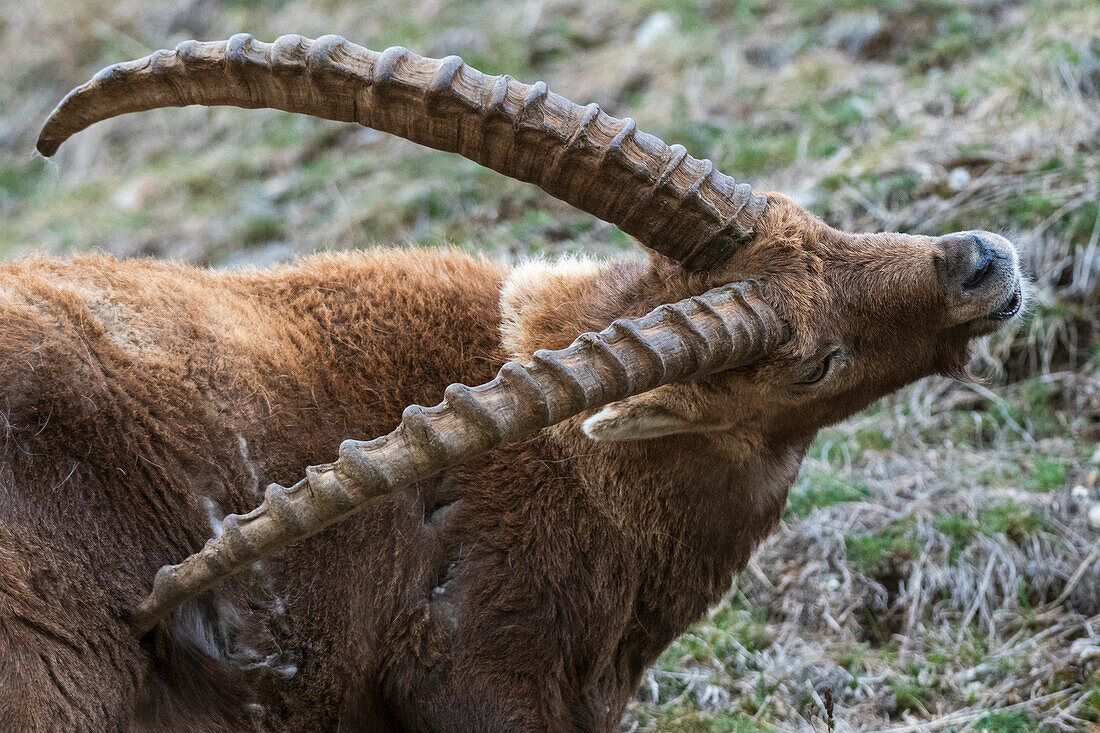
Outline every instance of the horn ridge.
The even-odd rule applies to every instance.
[[[93,123],[122,114],[168,106],[229,105],[250,108],[266,107],[366,125],[436,149],[460,154],[508,176],[543,187],[550,194],[614,224],[649,247],[683,263],[689,269],[706,269],[722,263],[742,240],[752,236],[767,199],[715,169],[711,161],[692,158],[681,146],[671,146],[637,128],[633,120],[613,118],[594,105],[582,107],[551,91],[544,82],[527,85],[506,76],[487,76],[453,55],[440,60],[422,57],[399,45],[376,53],[332,34],[312,40],[294,34],[265,44],[244,33],[221,42],[184,41],[171,51],[157,51],[149,57],[108,67],[66,96],[45,122],[36,147],[45,156],[53,155],[64,140]]]
[[[734,283],[673,304],[666,304],[635,320],[618,320],[599,334],[583,334],[564,350],[536,352],[529,366],[508,361],[492,381],[475,387],[449,386],[441,403],[433,407],[409,406],[394,432],[370,441],[344,440],[336,463],[307,468],[307,478],[288,488],[271,483],[261,505],[244,515],[228,515],[222,525],[229,530],[208,541],[202,550],[174,566],[166,566],[157,573],[152,591],[130,617],[136,632],[145,633],[180,603],[281,547],[312,535],[355,511],[375,497],[429,477],[446,468],[463,463],[493,448],[531,435],[544,428],[600,406],[668,383],[688,379],[755,362],[788,333],[752,284]]]

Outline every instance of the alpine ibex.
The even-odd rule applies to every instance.
[[[0,268],[0,386],[5,430],[0,475],[0,721],[14,730],[613,730],[646,665],[723,594],[758,542],[775,526],[803,455],[818,429],[927,374],[964,372],[970,342],[1016,315],[1024,299],[1015,250],[999,235],[976,230],[940,237],[842,234],[779,194],[760,194],[623,121],[509,77],[487,77],[452,57],[434,61],[394,47],[379,55],[335,37],[285,36],[268,45],[239,34],[227,42],[191,43],[106,69],[66,98],[44,126],[38,149],[50,156],[68,136],[97,121],[126,112],[192,104],[267,107],[356,122],[460,155],[527,182],[621,227],[651,250],[648,260],[506,266],[453,251],[382,251],[309,257],[290,267],[229,273],[103,256],[14,261]],[[403,415],[401,426],[384,439],[343,443],[339,462],[301,471],[346,438],[382,435]],[[198,550],[213,525],[217,537],[181,565],[153,571]]]

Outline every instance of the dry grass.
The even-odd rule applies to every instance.
[[[1027,428],[997,415],[984,390],[939,380],[925,382],[885,402],[877,410],[824,433],[794,490],[788,517],[780,531],[766,542],[726,603],[673,646],[651,673],[631,714],[637,730],[663,729],[661,708],[708,713],[738,708],[762,727],[824,729],[825,691],[832,695],[836,730],[935,730],[898,725],[910,719],[940,721],[943,728],[969,730],[993,709],[1009,706],[1033,729],[1043,724],[1067,731],[1097,716],[1100,652],[1100,551],[1087,517],[1092,494],[1079,488],[1095,483],[1098,466],[1066,430],[1047,426]],[[1058,385],[1060,397],[1072,405],[1061,416],[1099,408],[1095,387],[1067,377],[1024,385]],[[1009,390],[1006,397],[1012,405],[1036,400]]]
[[[0,10],[0,41],[11,60],[0,71],[0,255],[93,248],[179,258],[219,266],[280,261],[317,249],[368,246],[376,242],[452,243],[510,258],[537,251],[610,253],[631,246],[621,232],[533,191],[464,162],[367,131],[278,113],[188,109],[133,116],[97,126],[66,144],[56,165],[30,156],[37,126],[63,93],[102,66],[192,37],[217,38],[245,29],[268,40],[280,32],[340,33],[375,49],[398,43],[433,56],[457,52],[484,71],[541,79],[579,102],[595,101],[763,188],[783,189],[840,227],[938,233],[971,227],[999,230],[1020,244],[1033,279],[1034,309],[1016,328],[986,343],[971,366],[983,384],[925,380],[820,436],[792,494],[788,516],[720,607],[675,643],[647,675],[623,723],[623,730],[737,731],[778,729],[834,730],[1094,730],[1100,720],[1100,535],[1087,516],[1100,507],[1100,325],[1100,5],[1068,0],[639,0],[618,4],[555,0],[431,0],[413,5],[373,0],[192,0],[188,2],[17,0]]]

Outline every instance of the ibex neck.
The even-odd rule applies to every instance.
[[[572,424],[560,429],[557,440],[565,453],[586,458],[578,471],[591,499],[600,503],[603,514],[617,520],[627,541],[649,556],[646,568],[655,575],[666,575],[659,585],[697,596],[707,604],[717,602],[729,586],[733,574],[744,568],[753,550],[775,527],[805,451],[805,445],[761,444],[751,449],[721,437],[690,434],[618,443],[593,443]],[[690,567],[705,575],[692,574]]]
[[[622,648],[638,673],[675,637],[724,596],[735,573],[744,568],[753,549],[775,527],[806,447],[806,441],[762,436],[759,431],[688,431],[645,440],[595,441],[583,434],[582,416],[553,429],[553,442],[562,462],[569,462],[595,512],[613,524],[625,552],[634,556],[633,571],[643,577],[623,579],[623,586],[639,588],[635,604],[638,629]],[[706,289],[708,285],[658,258],[651,262],[573,263],[563,267],[542,264],[516,269],[502,296],[503,345],[511,358],[526,358],[538,347],[562,347],[582,332],[599,330],[618,317],[633,316]],[[658,402],[663,394],[689,388],[672,385],[651,394]]]

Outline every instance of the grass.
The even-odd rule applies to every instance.
[[[894,702],[891,708],[893,715],[900,715],[912,712],[929,718],[930,714],[925,702],[934,690],[931,686],[920,682],[918,678],[919,670],[914,669],[909,676],[889,679],[888,684],[894,696]]]
[[[1087,721],[1093,723],[1100,723],[1100,669],[1092,673],[1083,685],[1082,714],[1082,718]]]
[[[960,556],[963,551],[980,530],[981,524],[976,520],[970,518],[959,512],[955,512],[942,516],[933,519],[933,525],[936,530],[950,538],[951,544],[948,556],[948,561],[951,566],[957,565]]]
[[[656,724],[659,729],[681,731],[685,733],[753,733],[777,730],[771,726],[743,713],[718,713],[714,715],[704,715],[690,708],[674,708],[663,713]]]
[[[1067,477],[1066,464],[1062,459],[1053,459],[1040,456],[1035,461],[1033,470],[1026,487],[1029,491],[1046,493],[1065,485]]]
[[[1023,711],[1006,712],[992,711],[978,719],[975,724],[975,729],[981,731],[989,731],[993,733],[1027,733],[1036,730],[1036,721],[1027,713]]]
[[[870,491],[864,486],[847,482],[830,473],[822,472],[812,472],[807,476],[803,476],[792,489],[787,501],[787,514],[797,517],[805,517],[815,510],[847,502],[861,501],[870,497]]]
[[[1045,518],[1042,510],[1034,507],[1016,502],[1011,501],[979,509],[978,515],[978,527],[990,534],[1000,534],[1015,542],[1020,543],[1037,532],[1043,527]]]
[[[898,564],[911,561],[919,555],[922,549],[920,541],[906,532],[906,528],[901,525],[892,525],[875,534],[858,535],[845,537],[848,564],[865,575],[877,576],[887,572],[895,571]]]

